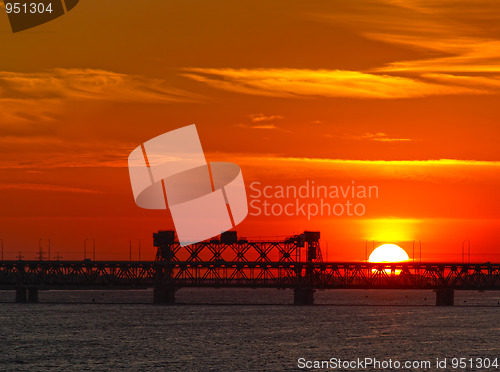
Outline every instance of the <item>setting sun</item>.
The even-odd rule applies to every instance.
[[[368,261],[376,263],[381,262],[397,262],[408,261],[409,257],[407,253],[400,247],[394,244],[383,244],[375,249],[370,255]]]

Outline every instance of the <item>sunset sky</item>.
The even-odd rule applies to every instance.
[[[152,232],[174,227],[168,211],[141,210],[134,202],[127,165],[128,153],[145,141],[176,128],[195,123],[208,161],[227,161],[240,165],[251,202],[250,184],[302,186],[307,180],[324,185],[378,185],[379,198],[367,200],[365,216],[316,218],[248,216],[236,229],[242,237],[282,236],[310,229],[322,231],[322,248],[330,260],[364,260],[366,241],[400,244],[412,256],[412,240],[421,241],[423,261],[461,261],[462,242],[470,239],[473,262],[500,261],[500,2],[489,0],[225,1],[168,1],[81,0],[78,6],[60,18],[34,29],[12,34],[3,4],[0,8],[0,234],[4,244],[4,259],[15,259],[21,249],[24,259],[34,259],[41,237],[46,250],[50,238],[52,256],[59,252],[63,259],[82,259],[85,239],[96,239],[96,259],[129,259],[129,241],[133,239],[134,260],[140,238],[143,259],[153,259]]]

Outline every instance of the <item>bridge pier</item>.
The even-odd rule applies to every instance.
[[[29,287],[27,288],[23,286],[18,286],[16,289],[15,298],[15,302],[18,303],[37,303],[38,301],[38,288],[36,287]]]
[[[168,305],[175,304],[175,298],[176,288],[171,284],[163,284],[157,285],[155,284],[153,292],[153,304],[166,304]]]
[[[436,306],[453,306],[454,304],[454,290],[450,288],[446,288],[444,289],[436,289]]]
[[[294,290],[294,305],[313,305],[314,303],[314,294],[315,290],[309,287],[296,287]]]
[[[26,288],[22,286],[18,286],[16,289],[15,300],[16,303],[26,303],[27,301],[27,297]]]
[[[172,262],[175,257],[175,231],[160,231],[153,234],[153,245],[158,248],[157,253],[156,260],[158,264],[155,268],[155,274],[153,294],[153,303],[170,305],[175,304],[175,293],[177,289],[173,277],[173,269],[165,267],[163,263]]]
[[[28,302],[31,303],[38,303],[38,288],[36,287],[29,287],[28,290]]]

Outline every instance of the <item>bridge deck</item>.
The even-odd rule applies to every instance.
[[[411,262],[399,263],[336,262],[252,261],[232,261],[216,260],[214,261],[92,261],[0,261],[0,288],[14,288],[18,286],[36,286],[40,288],[108,288],[119,289],[152,287],[158,272],[164,273],[176,288],[189,287],[236,287],[259,288],[293,288],[304,286],[320,289],[337,288],[366,288],[433,289],[443,288],[485,290],[500,290],[500,264],[484,263],[474,263],[470,264],[429,262],[415,263]]]

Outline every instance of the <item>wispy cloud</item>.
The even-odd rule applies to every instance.
[[[35,191],[39,191],[58,192],[69,193],[92,194],[99,194],[104,192],[97,190],[84,188],[80,188],[61,185],[51,184],[24,183],[2,183],[0,186],[0,190],[12,190]]]
[[[65,103],[89,101],[94,102],[122,102],[161,103],[195,101],[200,98],[191,93],[171,87],[163,80],[102,70],[88,69],[54,69],[43,72],[16,72],[0,71],[0,103],[1,107],[0,116],[0,135],[10,135],[19,132],[19,128],[10,124],[14,123],[28,124],[53,121],[65,107]],[[32,133],[38,130],[23,131]]]
[[[284,116],[280,115],[267,115],[260,113],[256,114],[250,114],[249,117],[252,124],[239,123],[239,124],[234,125],[241,128],[254,129],[274,130],[278,130],[285,131],[285,130],[279,127],[272,122],[275,121],[284,119]]]
[[[491,25],[497,25],[500,20],[500,5],[497,1],[479,0],[473,2],[462,0],[384,0],[387,3],[406,10],[406,16],[395,19],[385,27],[378,27],[378,31],[363,31],[364,36],[386,42],[408,46],[421,50],[427,50],[441,54],[434,57],[391,62],[388,65],[375,70],[382,72],[472,72],[480,73],[491,72],[500,72],[500,42],[497,37],[492,37]]]
[[[446,84],[451,84],[459,86],[470,87],[480,87],[483,89],[500,92],[500,76],[475,76],[459,75],[451,74],[431,73],[421,75],[425,78],[431,79],[438,82]]]
[[[193,94],[169,87],[163,80],[125,74],[102,70],[88,69],[55,69],[45,72],[28,73],[12,72],[0,72],[0,100],[5,101],[45,99],[101,100],[124,102],[144,102],[148,103],[189,101],[195,98]]]
[[[425,180],[430,181],[446,179],[485,183],[500,184],[500,161],[486,161],[451,159],[407,160],[366,160],[322,158],[288,157],[272,154],[257,156],[250,154],[232,154],[230,158],[236,163],[240,165],[249,176],[254,174],[258,177],[269,176],[276,180],[283,177],[303,179],[309,177],[317,178],[324,177],[336,177],[350,179],[356,175],[356,179],[382,179]],[[222,154],[218,154],[220,159]],[[273,163],[273,167],[268,166]]]
[[[275,129],[279,129],[276,125],[272,124],[262,124],[252,125],[240,123],[236,125],[237,127],[251,129],[269,129],[267,130]]]
[[[385,133],[381,132],[375,133],[370,133],[368,132],[358,136],[354,135],[349,135],[348,138],[350,138],[358,140],[367,140],[379,142],[408,142],[413,140],[409,138],[404,138],[392,137]]]
[[[459,94],[479,93],[488,94],[498,94],[498,77],[490,75],[500,72],[500,42],[497,31],[500,20],[500,2],[490,0],[478,0],[473,2],[466,0],[362,0],[351,3],[334,13],[325,13],[311,15],[316,20],[343,26],[367,39],[407,47],[420,54],[420,58],[414,55],[409,59],[396,60],[381,66],[376,66],[363,72],[395,75],[448,88]],[[473,91],[463,91],[464,87]]]
[[[277,120],[282,120],[284,117],[280,115],[265,115],[261,113],[257,114],[251,114],[250,117],[251,121],[255,123],[258,122],[267,122]]]
[[[114,143],[111,147],[109,142],[104,144],[75,141],[67,141],[56,138],[42,136],[33,138],[27,137],[8,137],[0,138],[0,170],[11,169],[20,169],[28,171],[41,171],[59,168],[106,168],[127,167],[127,161],[129,153],[136,146],[132,144]]]
[[[277,129],[277,127],[273,124],[260,124],[262,125],[256,125],[252,127],[255,129]]]
[[[500,72],[500,41],[475,37],[448,37],[436,40],[430,34],[426,37],[420,36],[403,35],[371,34],[372,38],[397,44],[401,44],[423,49],[428,49],[451,55],[426,59],[406,61],[399,61],[390,63],[386,66],[374,69],[380,72],[415,72],[419,73],[432,72],[473,72],[483,73]]]
[[[403,77],[379,74],[364,73],[355,71],[328,70],[290,69],[255,69],[203,68],[189,68],[184,76],[207,84],[217,88],[247,94],[293,98],[320,97],[376,98],[380,99],[422,97],[432,95],[455,94],[477,94],[485,92],[478,89],[466,87],[454,87]]]
[[[476,0],[472,2],[469,0],[383,0],[380,2],[411,10],[416,13],[427,15],[447,17],[449,22],[454,20],[458,14],[461,16],[460,20],[491,20],[500,18],[498,14],[493,11],[498,8],[498,2],[494,0]]]

